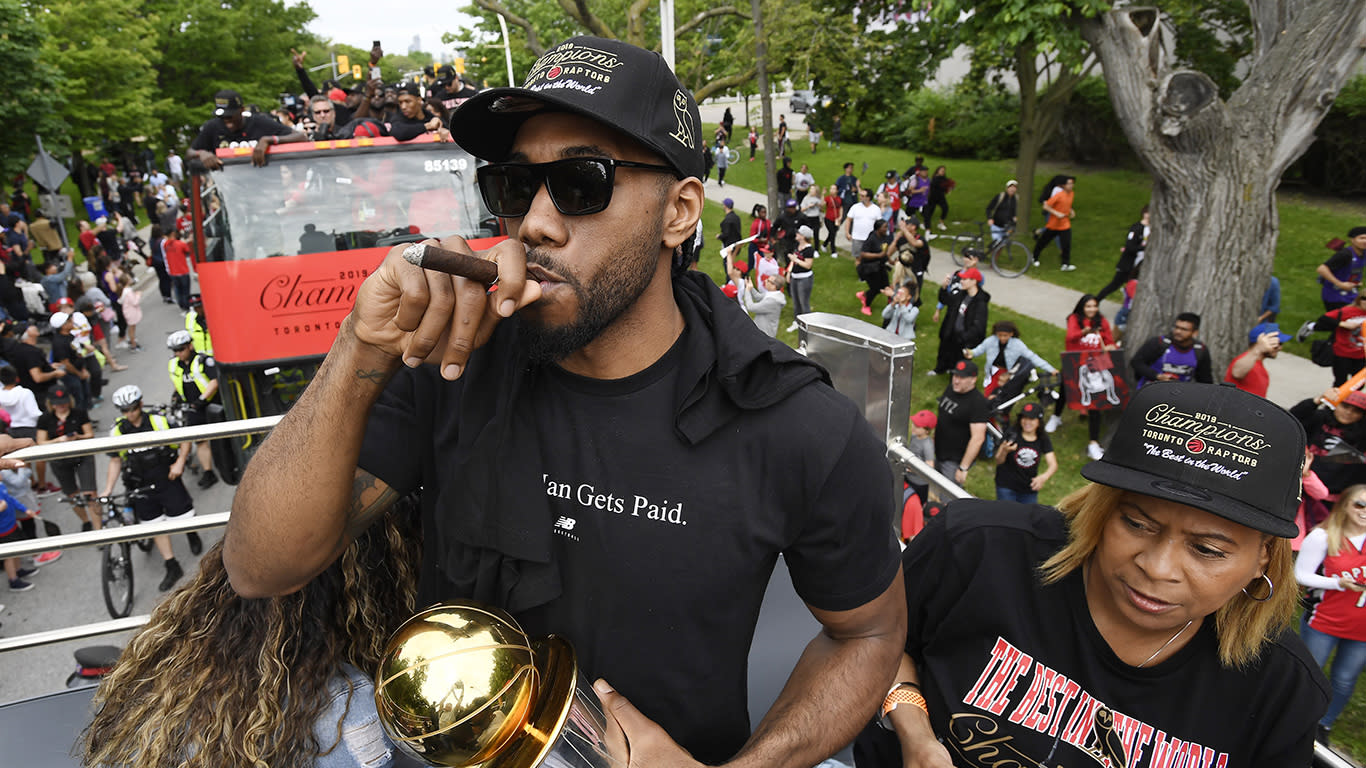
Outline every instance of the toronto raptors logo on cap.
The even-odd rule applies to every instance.
[[[1205,447],[1204,441],[1198,438],[1193,438],[1187,442],[1187,449],[1192,453],[1201,453]]]

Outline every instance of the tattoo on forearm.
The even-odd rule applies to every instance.
[[[353,494],[351,508],[348,515],[347,532],[351,538],[355,539],[392,506],[395,501],[399,498],[399,494],[372,474],[364,471],[357,471],[353,483]]]
[[[385,374],[382,370],[370,369],[372,370],[356,370],[356,376],[358,379],[372,381],[383,385]]]

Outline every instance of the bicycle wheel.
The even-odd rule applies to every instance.
[[[992,267],[1000,275],[1007,278],[1014,278],[1026,272],[1031,264],[1032,256],[1031,252],[1024,244],[1011,240],[1007,240],[992,252]]]
[[[139,550],[143,552],[150,552],[153,547],[153,541],[150,539],[140,539],[135,542]]]
[[[128,616],[132,609],[134,589],[134,576],[130,545],[127,541],[107,546],[102,553],[102,570],[101,577],[103,597],[108,611],[112,618],[122,618]]]
[[[964,263],[962,254],[964,249],[971,247],[980,248],[980,237],[974,233],[963,233],[945,238],[949,242],[942,244],[949,252],[956,266],[961,267]],[[932,244],[938,240],[931,240]]]
[[[727,153],[726,153],[729,164],[736,164],[739,160],[739,152],[733,149],[728,149]]]

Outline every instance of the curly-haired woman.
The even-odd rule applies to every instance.
[[[413,613],[420,540],[414,505],[406,505],[360,535],[328,569],[296,593],[269,599],[243,599],[233,590],[223,565],[221,542],[204,555],[199,573],[155,610],[149,623],[130,643],[96,695],[97,714],[84,735],[84,764],[95,766],[384,766],[393,761],[396,752],[379,725],[370,678],[391,632]]]

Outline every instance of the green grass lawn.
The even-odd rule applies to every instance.
[[[1059,252],[1051,245],[1042,258],[1042,269],[1031,270],[1030,275],[1081,292],[1095,292],[1110,281],[1125,235],[1150,197],[1151,181],[1147,174],[1134,171],[1087,168],[1043,162],[1036,171],[1036,189],[1057,172],[1077,175],[1072,261],[1079,269],[1068,273],[1058,272]],[[1332,254],[1323,245],[1334,237],[1344,238],[1351,227],[1366,224],[1366,201],[1314,200],[1297,193],[1284,193],[1279,200],[1281,232],[1277,243],[1274,273],[1281,281],[1283,297],[1280,324],[1284,332],[1292,333],[1305,321],[1322,313],[1315,268]],[[822,145],[814,156],[807,141],[793,139],[793,168],[807,162],[817,183],[828,188],[841,173],[844,162],[853,162],[865,188],[876,188],[888,169],[903,172],[913,163],[913,153],[873,146],[845,143],[839,150]],[[957,160],[926,156],[925,163],[932,169],[942,163],[958,185],[949,196],[950,220],[961,221],[961,227],[950,226],[949,231],[975,229],[975,222],[985,219],[985,206],[1014,174],[1014,161]],[[758,191],[766,189],[762,155],[749,162],[747,145],[740,148],[743,156],[727,171],[727,183]],[[1288,342],[1284,351],[1307,357],[1309,343]],[[1043,224],[1037,201],[1020,201],[1034,212],[1034,226]],[[748,211],[740,211],[746,228],[749,222]],[[1031,243],[1028,233],[1020,233],[1026,243]]]

